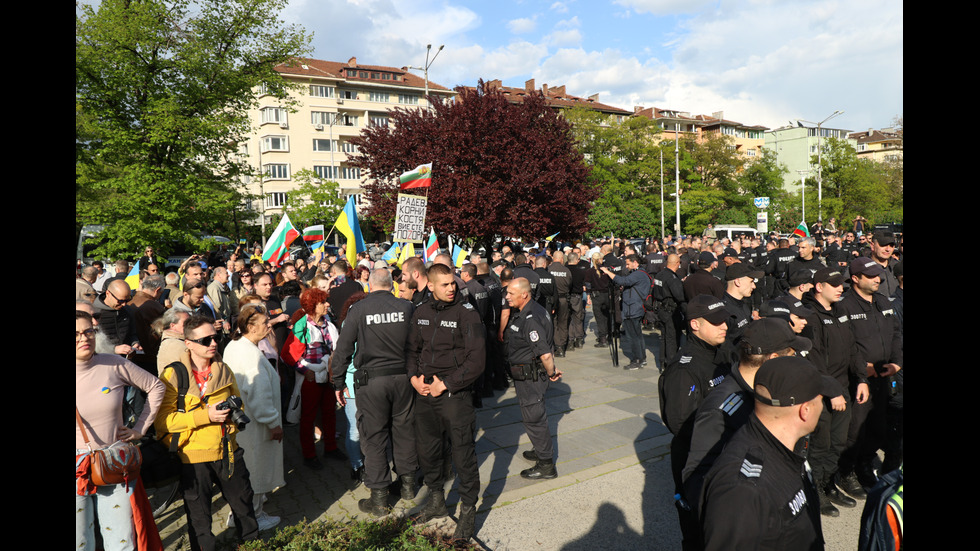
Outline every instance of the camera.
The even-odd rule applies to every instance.
[[[233,395],[226,400],[216,405],[214,409],[221,411],[230,409],[229,421],[235,425],[239,431],[244,430],[246,426],[250,421],[249,417],[242,411],[243,402],[240,397]]]

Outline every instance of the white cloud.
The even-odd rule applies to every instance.
[[[568,13],[568,8],[566,4],[562,2],[558,1],[553,3],[549,8],[557,13]]]
[[[718,0],[614,0],[614,3],[628,8],[639,13],[649,13],[657,15],[662,15],[692,13],[698,12],[703,8],[716,2]]]
[[[525,34],[534,31],[536,28],[536,17],[531,18],[521,18],[512,20],[507,23],[508,30],[514,34]]]

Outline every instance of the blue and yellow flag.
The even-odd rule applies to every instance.
[[[409,258],[416,256],[413,243],[409,242],[404,245],[398,258],[397,263],[397,267],[401,269],[403,262]]]
[[[462,267],[462,266],[469,255],[467,251],[456,245],[453,245],[453,257],[454,265],[458,268]]]
[[[365,251],[366,249],[361,232],[358,219],[353,196],[350,196],[342,212],[335,223],[337,230],[347,238],[346,255],[348,263],[352,267],[356,266],[357,253]]]
[[[401,251],[401,246],[396,242],[382,255],[381,260],[385,261],[388,265],[392,265],[398,258],[398,256]]]

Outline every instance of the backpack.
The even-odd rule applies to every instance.
[[[859,551],[895,551],[903,548],[903,508],[904,466],[880,477],[877,483],[868,494],[864,510],[862,514],[859,542]]]
[[[140,445],[143,456],[141,475],[144,485],[148,488],[159,488],[172,483],[180,477],[181,467],[181,462],[177,453],[179,442],[179,434],[174,434],[168,450],[156,436],[149,434],[143,438]],[[177,379],[177,411],[185,413],[185,399],[190,383],[187,371],[181,362],[176,361],[166,366],[172,368]],[[150,431],[154,430],[152,425]]]

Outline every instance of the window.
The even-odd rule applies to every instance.
[[[360,179],[360,168],[344,167],[342,171],[341,179]]]
[[[289,179],[289,164],[267,164],[265,167],[265,171],[268,179]]]
[[[338,115],[338,121],[340,125],[345,126],[358,126],[358,117],[353,115],[343,114]]]
[[[273,192],[266,194],[266,208],[273,208],[282,207],[286,204],[287,194],[284,192]]]
[[[256,92],[258,96],[266,95],[269,94],[268,87],[266,83],[262,83],[256,87]]]
[[[348,195],[348,197],[353,197],[355,206],[360,206],[361,204],[361,195],[359,194],[350,194],[352,195]]]
[[[336,122],[336,113],[315,111],[311,111],[311,123],[314,125],[320,124],[326,126],[331,125],[331,121]]]
[[[373,92],[373,91],[369,93],[369,101],[376,102],[389,102],[390,95],[386,92]]]
[[[340,90],[340,94],[343,99],[354,100],[358,99],[356,91],[352,90]]]
[[[370,124],[376,126],[389,127],[389,118],[385,115],[371,115],[369,118]]]
[[[746,155],[750,157],[755,157],[756,155],[756,150],[754,149],[747,149],[745,152]]]
[[[326,180],[337,180],[339,175],[339,167],[335,166],[318,165],[314,165],[313,168],[314,173],[320,178]]]
[[[858,144],[857,149],[857,151],[864,151],[868,149],[867,144]]]
[[[313,151],[338,152],[337,144],[337,140],[321,139],[313,139]]]
[[[310,85],[310,94],[312,97],[333,98],[334,96],[334,87],[321,85]]]
[[[265,136],[261,142],[263,152],[276,151],[288,151],[288,138],[285,136]]]
[[[342,148],[344,153],[353,154],[358,153],[358,149],[356,145],[350,142],[342,142]]]
[[[278,123],[283,124],[287,122],[287,116],[286,109],[275,107],[266,107],[261,110],[262,114],[262,123]]]
[[[419,103],[420,96],[416,94],[398,94],[398,103],[403,104],[414,105],[418,105]]]

